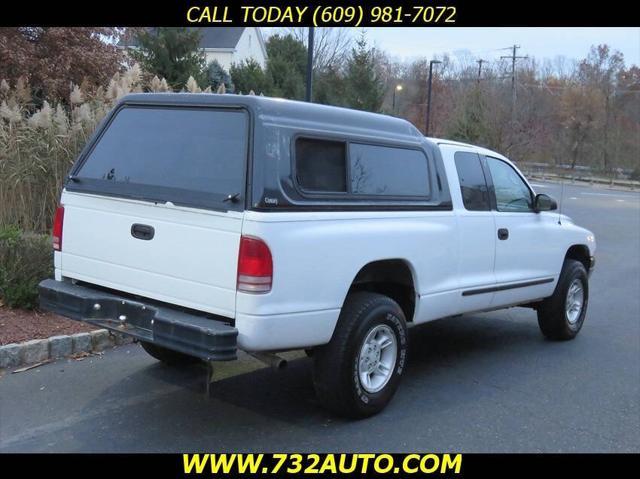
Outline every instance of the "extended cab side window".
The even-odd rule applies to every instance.
[[[507,212],[528,212],[533,211],[533,196],[531,191],[527,185],[513,167],[501,160],[490,157],[486,157],[487,164],[490,172],[493,183],[498,211]]]
[[[371,196],[405,198],[428,198],[431,194],[428,159],[424,152],[415,149],[366,144],[344,141],[300,137],[295,140],[295,167],[297,184],[306,192],[325,194],[340,193],[351,198]]]
[[[303,190],[322,193],[340,192],[347,193],[346,170],[346,143],[341,141],[333,141],[310,138],[298,138],[295,142],[296,174],[298,183]]]
[[[466,210],[473,211],[487,211],[491,210],[488,189],[485,176],[482,168],[479,155],[475,153],[465,152],[456,152],[454,156],[455,163],[459,179],[461,192],[464,206]]]
[[[426,155],[418,150],[355,143],[351,143],[349,152],[351,192],[356,195],[428,197],[430,193],[428,164]]]

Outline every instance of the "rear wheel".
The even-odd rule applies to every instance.
[[[188,355],[147,342],[140,340],[140,344],[147,353],[156,359],[168,365],[185,365],[197,363],[201,360],[196,357]]]
[[[405,318],[401,309],[395,301],[381,294],[365,292],[357,292],[348,297],[342,310],[331,341],[327,345],[314,349],[314,384],[318,399],[328,409],[341,415],[358,418],[370,416],[382,410],[392,398],[398,386],[405,367],[405,363],[408,350],[408,338]]]
[[[545,337],[554,340],[566,340],[573,339],[581,329],[585,318],[588,304],[588,276],[584,266],[580,261],[566,259],[553,295],[542,302],[538,309],[538,322],[541,330]]]

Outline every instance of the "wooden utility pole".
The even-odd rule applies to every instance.
[[[522,48],[518,45],[514,45],[511,47],[512,51],[512,55],[508,56],[501,56],[500,59],[511,59],[512,63],[512,75],[511,73],[512,81],[512,123],[515,123],[516,111],[517,94],[516,81],[516,61],[520,59],[527,59],[528,56],[516,56],[517,49]]]

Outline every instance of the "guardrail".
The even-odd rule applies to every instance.
[[[626,188],[634,190],[640,188],[640,181],[627,179],[597,176],[590,174],[590,172],[575,170],[568,170],[550,166],[548,167],[540,165],[532,165],[524,163],[519,163],[518,166],[521,170],[528,178],[537,179],[544,181],[567,181],[573,183],[585,183],[593,185],[597,184],[606,186]]]

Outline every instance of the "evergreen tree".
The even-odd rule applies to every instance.
[[[314,77],[313,94],[313,102],[336,106],[346,106],[345,97],[345,80],[340,70],[333,66],[329,66],[322,71],[315,73]]]
[[[230,93],[234,92],[234,87],[232,83],[230,74],[221,66],[217,60],[213,60],[213,61],[209,63],[207,70],[208,76],[208,82],[214,92],[217,91],[221,84],[225,84],[225,90]]]
[[[305,92],[306,66],[307,60],[307,50],[304,44],[295,38],[291,34],[285,35],[276,34],[269,38],[266,46],[268,56],[266,72],[269,77],[270,83],[272,87],[271,95],[291,99],[303,99]]]
[[[173,88],[180,89],[185,85],[189,77],[193,77],[199,84],[207,84],[206,69],[204,54],[200,48],[201,32],[197,29],[182,27],[160,27],[152,29],[143,30],[137,34],[138,48],[131,52],[131,56],[140,63],[144,70],[165,79]]]
[[[257,94],[271,95],[271,84],[268,77],[257,61],[251,58],[238,63],[231,64],[230,72],[234,87],[236,92],[240,92],[247,94],[252,91]]]
[[[484,142],[487,135],[485,130],[484,109],[480,88],[475,88],[466,95],[461,103],[460,112],[455,119],[449,135],[452,139],[473,144],[480,144]]]
[[[374,49],[368,47],[365,35],[363,33],[352,50],[346,66],[345,85],[345,101],[346,105],[352,108],[368,111],[377,112],[381,110],[384,94],[384,83],[378,74],[376,67],[376,58]]]

